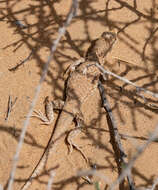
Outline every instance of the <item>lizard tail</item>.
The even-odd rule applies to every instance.
[[[47,155],[44,153],[42,158],[41,158],[36,166],[33,171],[29,178],[26,182],[22,187],[21,190],[25,190],[29,188],[28,187],[32,184],[32,180],[37,177],[44,166],[47,159]]]
[[[51,142],[51,139],[47,146],[36,166],[33,170],[30,176],[26,182],[24,184],[21,189],[21,190],[25,190],[29,188],[28,187],[32,184],[32,180],[36,178],[37,177],[44,166],[47,160],[47,159],[53,151],[56,146],[55,145],[56,143]]]

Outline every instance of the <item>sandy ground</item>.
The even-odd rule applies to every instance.
[[[47,60],[52,42],[56,38],[58,28],[64,22],[72,1],[56,0],[38,1],[28,0],[19,1],[17,0],[0,1],[0,95],[0,184],[6,188],[11,170],[13,156],[15,152],[25,117],[29,109],[30,103],[34,96],[35,90],[41,75],[43,67]],[[117,41],[106,61],[105,68],[116,73],[149,90],[156,92],[158,85],[158,44],[157,40],[158,14],[158,2],[149,0],[144,1],[140,0],[91,0],[82,0],[79,4],[78,15],[72,22],[61,41],[51,63],[47,77],[43,84],[35,109],[44,111],[43,101],[46,96],[50,96],[52,99],[63,98],[64,86],[65,79],[63,75],[66,68],[73,62],[74,58],[78,58],[83,55],[92,40],[100,36],[103,31],[107,28],[114,28],[119,32]],[[158,122],[157,115],[158,109],[149,106],[151,104],[158,105],[158,100],[148,95],[144,94],[147,99],[147,105],[142,98],[137,96],[135,88],[125,84],[111,77],[109,82],[104,84],[111,107],[120,133],[129,136],[121,140],[129,161],[136,151],[136,148],[146,142],[150,133],[154,130]],[[117,178],[118,174],[114,151],[110,141],[109,129],[105,113],[101,105],[100,96],[97,90],[87,102],[87,106],[82,110],[84,115],[86,132],[77,137],[76,141],[81,147],[83,151],[89,159],[96,167],[99,172],[107,178],[110,183]],[[90,167],[85,161],[82,156],[78,151],[74,150],[72,154],[68,155],[68,149],[63,139],[61,139],[62,143],[55,154],[49,158],[39,177],[33,180],[30,190],[41,189],[45,189],[52,169],[56,172],[52,189],[67,189],[71,190],[84,189],[88,190],[95,189],[94,184],[89,184],[83,179],[74,177],[79,169],[89,169]],[[41,121],[35,118],[31,118],[20,155],[15,178],[14,189],[19,190],[27,179],[39,160],[48,141],[56,121],[50,126],[41,125]],[[136,187],[149,187],[158,176],[158,147],[157,142],[153,142],[137,160],[132,170],[132,174]],[[16,103],[7,121],[5,120],[9,95],[13,101],[17,98]],[[107,183],[98,177],[92,177],[92,182],[99,182],[100,190],[107,189]],[[24,64],[14,71],[8,70],[15,67],[29,55],[32,50],[33,56]],[[20,20],[28,28],[22,28],[17,24],[16,20]],[[129,189],[126,182],[124,190]],[[116,58],[122,60],[119,65]],[[58,112],[55,116],[57,119]],[[124,87],[122,91],[119,90]]]

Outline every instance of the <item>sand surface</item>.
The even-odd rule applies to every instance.
[[[90,41],[98,37],[108,28],[115,28],[118,32],[118,39],[106,61],[105,68],[153,92],[157,92],[158,82],[158,40],[157,36],[158,18],[158,2],[155,0],[105,0],[83,0],[79,2],[78,13],[68,28],[64,37],[62,38],[49,68],[48,74],[43,84],[35,109],[40,110],[44,112],[44,106],[43,102],[46,96],[50,96],[52,100],[58,98],[63,99],[64,89],[64,71],[75,59],[83,56],[90,44]],[[53,40],[56,39],[58,28],[64,23],[71,4],[70,0],[54,0],[40,1],[26,0],[20,1],[16,0],[8,1],[0,1],[0,112],[0,183],[5,189],[8,181],[13,159],[25,118],[27,114],[43,69],[48,57]],[[158,111],[157,107],[149,106],[153,104],[158,106],[158,99],[144,93],[147,103],[137,94],[135,88],[111,77],[104,85],[120,134],[127,135],[121,140],[129,161],[136,152],[136,148],[147,141],[150,133],[154,130],[158,122],[157,115]],[[110,133],[105,112],[101,105],[100,95],[97,89],[92,95],[87,102],[87,106],[82,109],[85,121],[86,133],[82,133],[76,138],[76,142],[81,148],[92,164],[96,166],[97,171],[107,178],[110,184],[118,177],[118,171],[113,147],[110,142]],[[95,188],[95,184],[89,184],[82,178],[75,178],[76,174],[79,169],[91,169],[90,165],[86,163],[81,154],[75,150],[69,156],[67,146],[62,138],[62,142],[54,155],[49,158],[40,174],[33,182],[29,189],[33,190],[37,189],[41,190],[46,189],[47,183],[53,168],[55,175],[52,189],[68,190],[83,189],[90,190]],[[41,125],[41,121],[35,118],[31,118],[20,155],[15,177],[14,189],[19,190],[27,179],[38,162],[48,142],[59,113],[55,113],[55,119],[52,125],[49,126]],[[136,161],[132,170],[132,176],[137,188],[142,187],[146,188],[153,184],[154,180],[158,177],[158,146],[157,142],[152,142],[143,153]],[[17,98],[15,105],[7,121],[5,120],[7,111],[9,95],[13,102]],[[106,189],[108,186],[106,182],[99,177],[93,176],[91,180],[98,183],[101,190]],[[14,71],[15,67],[29,56],[33,50],[33,53],[30,59],[24,64],[20,66]],[[19,20],[28,28],[23,28],[15,21]],[[125,182],[125,190],[129,189],[128,184]],[[73,123],[70,128],[74,127]]]

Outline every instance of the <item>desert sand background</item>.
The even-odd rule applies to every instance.
[[[43,102],[46,96],[50,96],[52,100],[58,98],[63,99],[65,78],[63,74],[67,67],[74,62],[74,60],[84,55],[89,45],[91,40],[99,37],[107,28],[117,30],[118,34],[117,41],[106,60],[105,68],[117,74],[130,80],[138,85],[154,92],[157,92],[158,82],[158,76],[157,72],[158,68],[158,2],[154,0],[80,0],[77,16],[73,19],[64,36],[61,40],[55,53],[49,69],[48,74],[43,84],[35,109],[44,111],[44,106]],[[25,0],[21,1],[15,0],[0,1],[0,118],[0,183],[6,190],[12,165],[12,160],[15,153],[19,138],[25,118],[27,114],[43,69],[48,57],[52,43],[56,38],[59,27],[63,25],[72,2],[69,0],[51,0],[41,1]],[[136,89],[133,87],[110,77],[109,82],[104,84],[106,91],[107,97],[110,103],[120,134],[128,135],[121,140],[129,161],[134,154],[137,147],[145,143],[148,139],[149,135],[155,128],[158,123],[157,113],[158,99],[152,97],[144,93],[147,103],[140,97],[136,93]],[[87,102],[87,106],[82,110],[84,115],[86,132],[77,137],[76,141],[89,159],[92,164],[96,166],[97,170],[109,179],[110,183],[116,179],[118,175],[117,165],[113,148],[110,142],[110,135],[105,111],[101,106],[101,99],[97,89]],[[50,157],[40,175],[33,182],[29,189],[32,190],[39,189],[41,190],[46,189],[51,170],[54,169],[55,173],[54,182],[51,189],[67,189],[71,190],[84,189],[88,190],[95,189],[95,184],[89,184],[82,178],[75,179],[74,177],[79,169],[90,169],[90,165],[87,164],[80,153],[75,150],[69,156],[67,146],[62,138],[62,143],[58,148],[56,154]],[[41,125],[41,121],[35,118],[31,118],[20,155],[15,177],[14,189],[19,190],[27,179],[38,162],[48,142],[59,113],[55,113],[55,119],[52,125],[49,126]],[[137,188],[142,187],[147,188],[153,184],[158,175],[158,145],[156,141],[149,145],[140,157],[136,161],[132,170],[132,176]],[[13,101],[17,98],[16,103],[6,122],[5,118],[7,113],[8,101],[10,95]],[[100,190],[106,189],[108,184],[98,177],[92,177],[91,179],[94,183],[98,182]],[[27,58],[33,50],[30,59],[20,66],[17,65]],[[124,189],[129,189],[127,182]],[[18,21],[27,28],[20,26]],[[74,127],[73,123],[70,129]],[[17,67],[17,69],[11,69]]]

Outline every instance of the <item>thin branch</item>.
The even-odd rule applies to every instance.
[[[122,173],[118,178],[116,181],[115,181],[110,185],[111,181],[110,183],[111,180],[107,177],[101,173],[95,170],[96,169],[90,170],[81,170],[77,172],[77,176],[85,176],[90,175],[97,176],[101,179],[106,183],[110,186],[109,187],[108,190],[113,190],[117,184],[121,183],[122,180],[126,177],[133,166],[135,162],[145,150],[150,143],[157,139],[158,135],[157,136],[158,130],[158,126],[157,126],[150,136],[147,142],[143,145],[138,148],[137,151],[125,167]],[[156,182],[155,180],[153,187],[152,185],[152,189],[151,188],[147,190],[155,190],[154,189],[158,182],[156,178]]]
[[[147,90],[144,88],[138,86],[134,83],[125,78],[118,75],[110,71],[104,69],[99,63],[95,62],[95,64],[88,65],[88,67],[92,65],[95,65],[97,68],[98,66],[98,68],[102,73],[107,74],[113,76],[118,79],[122,81],[135,87],[136,87],[137,92],[140,93],[142,91],[145,93],[150,95],[156,98],[158,98],[158,93],[155,93],[151,91]]]
[[[149,190],[154,190],[158,183],[158,179],[157,177],[155,181],[154,179],[154,182],[152,186]]]
[[[9,182],[8,186],[8,190],[12,190],[12,185],[14,181],[15,172],[16,172],[17,165],[19,158],[19,156],[22,146],[29,122],[31,116],[40,92],[42,82],[44,81],[47,74],[50,63],[53,58],[54,54],[54,53],[56,50],[58,45],[61,38],[65,33],[66,29],[69,25],[73,17],[76,15],[78,6],[78,0],[73,0],[71,8],[67,17],[66,21],[63,26],[59,28],[58,33],[57,39],[53,42],[53,45],[52,45],[50,54],[43,70],[39,83],[36,88],[34,97],[30,106],[30,108],[25,121],[24,122],[23,128],[20,137],[19,142],[16,149],[16,152],[13,158],[13,165],[11,170]]]
[[[3,190],[3,187],[0,183],[0,190]]]
[[[138,147],[137,151],[136,152],[129,162],[127,163],[129,164],[126,164],[122,173],[118,178],[119,179],[115,180],[109,188],[108,190],[113,190],[117,184],[121,183],[121,182],[128,174],[131,170],[135,162],[145,150],[149,144],[155,140],[156,138],[157,140],[158,127],[158,126],[157,126],[150,136],[147,142],[142,145],[143,146]]]
[[[15,66],[9,69],[8,70],[12,72],[17,71],[15,70],[19,69],[19,67],[25,64],[31,57],[34,51],[33,49],[31,52],[25,59]]]
[[[125,159],[126,155],[124,149],[122,145],[120,136],[118,130],[118,129],[115,118],[114,117],[108,101],[105,95],[105,90],[99,79],[98,86],[100,93],[102,101],[103,106],[108,115],[108,119],[110,120],[109,125],[111,126],[108,126],[112,129],[111,140],[111,144],[113,140],[115,142],[113,143],[115,154],[117,158],[118,168],[119,166],[120,174],[122,171],[122,165],[123,167],[126,163]],[[131,176],[131,170],[127,175],[127,179],[129,184],[130,190],[135,190],[134,184],[133,180]],[[123,186],[123,183],[122,184]]]
[[[50,176],[47,187],[47,190],[51,190],[52,185],[54,180],[55,174],[55,173],[56,172],[52,171],[50,172]]]
[[[13,102],[11,96],[9,96],[8,103],[7,113],[5,118],[6,122],[9,118],[11,111],[12,111],[15,104],[17,100],[17,96],[14,100]]]

